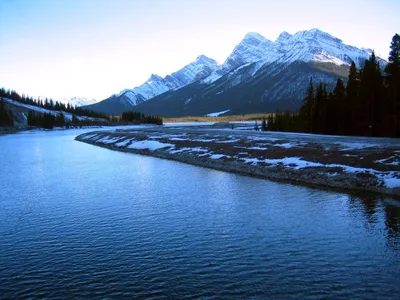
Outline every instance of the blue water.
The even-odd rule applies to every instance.
[[[400,203],[392,199],[374,196],[359,196],[255,179],[160,159],[113,151],[74,141],[74,137],[85,130],[47,132],[36,131],[0,136],[0,299],[27,298],[169,298],[174,299],[191,298],[347,298],[400,298]]]

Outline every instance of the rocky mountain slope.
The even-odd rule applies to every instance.
[[[132,110],[133,107],[144,102],[149,99],[168,91],[177,89],[207,76],[218,68],[217,62],[214,60],[203,55],[200,55],[197,59],[179,70],[163,78],[153,73],[146,82],[139,86],[132,89],[126,89],[96,104],[92,105],[88,108],[98,111],[105,112],[111,114],[119,114],[123,111]]]
[[[226,114],[233,114],[274,111],[278,109],[296,109],[300,106],[309,78],[313,76],[314,82],[325,81],[330,89],[338,77],[346,78],[349,65],[353,60],[359,68],[372,52],[372,49],[361,49],[345,44],[339,39],[318,29],[313,29],[298,32],[292,35],[283,31],[275,41],[271,41],[257,33],[248,33],[227,58],[222,65],[217,65],[215,61],[204,56],[200,56],[197,60],[184,68],[164,78],[154,75],[145,83],[139,87],[131,90],[126,90],[87,108],[107,113],[117,114],[127,110],[134,110],[149,114],[168,116],[202,115],[220,111],[227,111]],[[379,60],[384,64],[384,59]]]

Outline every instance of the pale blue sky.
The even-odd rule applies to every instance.
[[[387,58],[390,42],[393,34],[400,31],[400,0],[281,0],[277,1],[269,0],[0,0],[0,86],[13,89],[36,97],[40,95],[56,98],[79,96],[101,100],[126,88],[132,88],[141,84],[153,73],[164,76],[195,60],[198,55],[204,54],[222,63],[247,32],[253,31],[257,32],[274,41],[283,30],[290,33],[313,28],[319,28],[341,39],[347,44],[375,49],[377,53]]]

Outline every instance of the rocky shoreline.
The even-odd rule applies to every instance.
[[[255,177],[322,188],[330,188],[351,191],[363,191],[400,197],[400,186],[395,185],[400,181],[400,155],[397,147],[369,147],[361,149],[349,149],[345,150],[333,143],[328,146],[329,150],[321,150],[328,145],[311,142],[305,142],[291,141],[286,138],[281,139],[265,134],[253,134],[235,131],[178,128],[180,129],[157,128],[153,129],[108,132],[98,131],[79,135],[75,140],[114,150],[139,154],[177,161],[203,167]]]

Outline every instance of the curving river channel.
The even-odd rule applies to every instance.
[[[8,299],[23,298],[152,298],[156,299],[209,298],[227,299],[238,298],[361,298],[365,299],[398,298],[400,294],[400,203],[392,199],[369,195],[363,196],[327,191],[251,178],[135,154],[117,152],[75,141],[74,137],[85,130],[50,131],[34,131],[0,136],[0,298]]]

